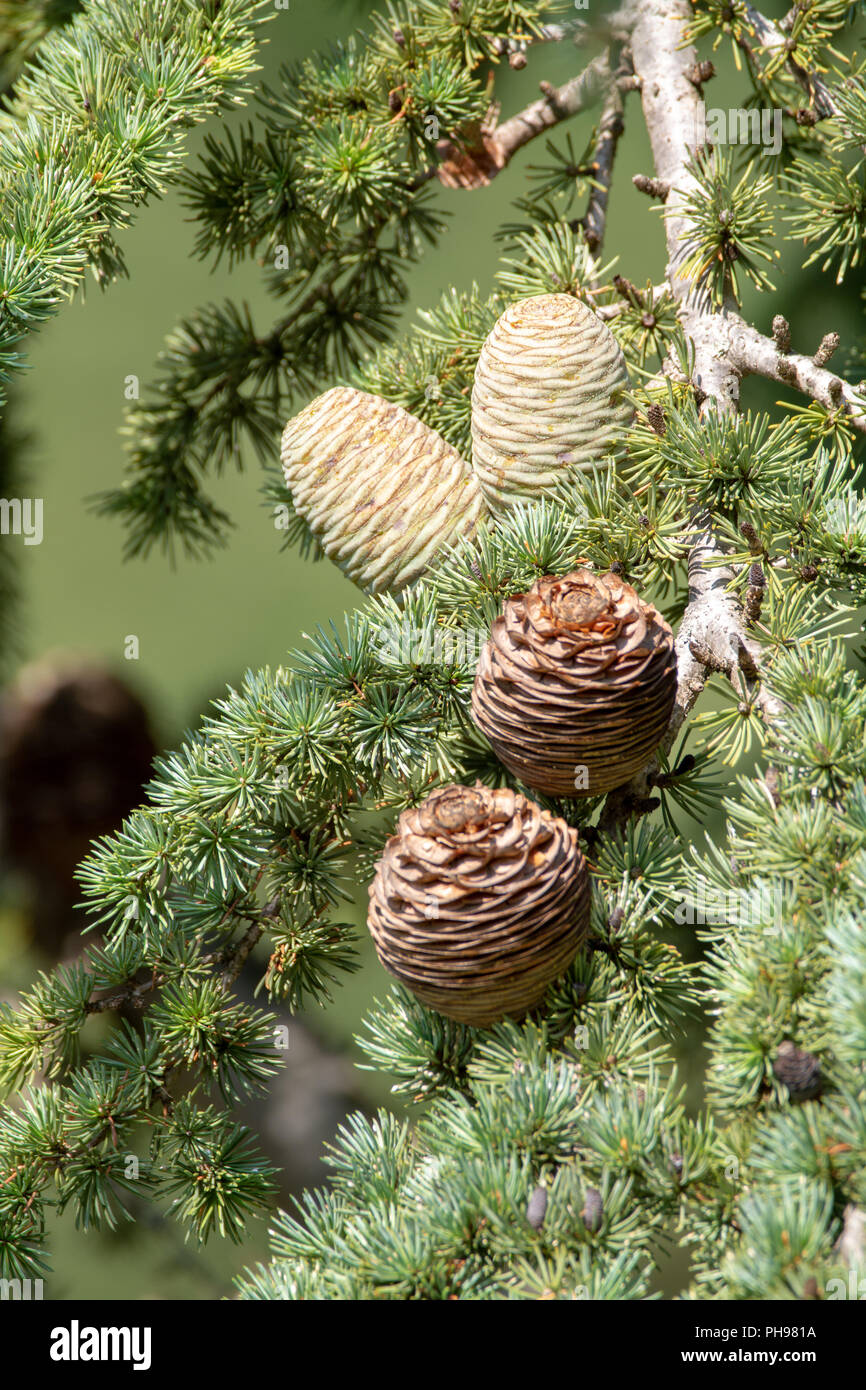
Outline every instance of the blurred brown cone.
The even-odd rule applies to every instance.
[[[42,949],[55,958],[85,923],[83,914],[74,910],[81,893],[73,877],[76,866],[90,852],[92,840],[113,830],[143,798],[142,784],[147,781],[155,749],[146,708],[124,682],[100,666],[71,654],[59,653],[24,667],[0,701],[0,850],[6,866],[24,876],[33,894],[33,931]]]
[[[597,796],[619,786],[644,767],[664,736],[676,693],[676,661],[672,630],[655,609],[641,600],[633,588],[613,574],[596,575],[581,568],[562,578],[543,577],[527,593],[506,600],[503,615],[496,619],[478,665],[472,698],[472,716],[506,767],[528,786],[552,796]]]
[[[510,789],[491,790],[479,784],[472,788],[452,784],[436,791],[420,806],[401,813],[395,835],[388,840],[370,890],[368,922],[382,966],[427,1005],[460,1022],[482,1027],[508,1016],[518,1017],[540,1002],[548,986],[570,965],[588,929],[590,893],[586,864],[578,846],[576,829]]]
[[[785,1040],[779,1045],[773,1064],[773,1072],[776,1079],[786,1087],[792,1101],[798,1102],[814,1098],[820,1094],[822,1089],[822,1078],[820,1062],[812,1053],[800,1049],[790,1040]]]

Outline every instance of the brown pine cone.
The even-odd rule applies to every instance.
[[[503,615],[496,619],[478,665],[472,697],[472,716],[506,767],[526,785],[552,796],[596,796],[619,786],[644,767],[662,739],[673,706],[677,680],[673,635],[667,622],[626,583],[611,573],[599,576],[581,568],[562,578],[543,577],[527,593],[506,600]]]
[[[590,892],[586,865],[573,828],[516,792],[477,785],[473,788],[452,784],[436,791],[420,806],[401,813],[395,835],[388,840],[370,888],[368,923],[381,964],[424,1003],[458,1022],[485,1027],[507,1016],[519,1017],[540,1002],[549,984],[568,967],[588,931]]]
[[[112,831],[140,801],[156,750],[145,706],[120,678],[84,657],[60,651],[24,667],[0,700],[0,853],[32,888],[33,933],[42,950],[55,957],[75,941],[85,921],[75,908],[81,892],[73,876],[76,867],[92,848],[91,841]]]
[[[820,1063],[814,1055],[800,1049],[789,1039],[780,1043],[773,1065],[773,1071],[777,1080],[787,1088],[791,1101],[798,1102],[814,1098],[821,1094],[822,1082]]]

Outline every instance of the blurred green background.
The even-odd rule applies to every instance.
[[[44,498],[44,542],[27,548],[14,536],[0,543],[20,547],[21,661],[61,648],[78,650],[105,663],[132,684],[149,708],[160,747],[173,747],[225,685],[239,682],[247,668],[279,664],[309,631],[356,605],[361,595],[328,561],[314,566],[279,550],[279,534],[260,496],[261,470],[251,457],[247,471],[212,481],[211,492],[237,523],[230,546],[207,563],[181,561],[174,571],[162,555],[125,565],[119,524],[92,516],[85,498],[117,484],[124,463],[120,437],[126,376],[137,374],[144,392],[166,332],[195,308],[227,296],[248,302],[259,328],[276,316],[255,264],[215,272],[193,257],[194,231],[178,198],[172,194],[144,210],[122,242],[131,277],[102,293],[94,286],[28,343],[31,368],[15,398],[14,423],[29,433],[22,495]],[[83,1235],[63,1220],[47,1296],[58,1298],[208,1298],[229,1293],[231,1274],[264,1254],[264,1227],[260,1222],[241,1249],[214,1243],[201,1252],[184,1245],[175,1228],[142,1211],[135,1225],[108,1236]],[[452,214],[449,232],[410,274],[412,294],[404,318],[435,301],[446,286],[492,288],[499,254],[492,235],[503,222],[516,219],[512,203],[525,189],[528,166],[545,160],[542,140],[525,150],[490,187],[473,193],[438,190],[438,203]],[[660,211],[632,187],[632,174],[651,171],[649,145],[636,96],[629,99],[611,203],[604,259],[638,284],[661,278],[664,246]],[[860,285],[837,289],[829,277],[801,275],[798,248],[786,247],[778,270],[779,295],[747,301],[746,312],[765,331],[776,311],[790,317],[796,349],[814,352],[823,333],[836,328],[846,348],[853,343],[861,321]],[[372,5],[294,0],[264,31],[261,81],[271,80],[279,63],[300,59],[355,28]],[[304,1022],[310,1038],[353,1060],[352,1036],[370,999],[386,989],[386,977],[365,947],[365,969],[339,992],[333,1005]],[[28,936],[26,902],[7,884],[0,919],[0,997],[27,985],[41,961]],[[568,44],[531,51],[525,71],[500,70],[496,89],[506,117],[536,97],[540,79],[561,83],[585,61]],[[721,74],[707,90],[707,105],[741,104],[746,89],[734,70],[727,42],[715,56]],[[388,1093],[385,1080],[355,1072],[346,1102],[382,1103]],[[770,409],[780,388],[750,381],[744,401]],[[580,150],[594,123],[591,112],[568,125]],[[697,1035],[683,1057],[693,1084],[700,1070]],[[139,660],[124,660],[125,640],[138,637]],[[193,133],[188,149],[193,160],[209,125]],[[764,10],[779,17],[787,6],[773,3]],[[595,2],[582,19],[609,7]],[[669,1288],[681,1282],[671,1269]]]

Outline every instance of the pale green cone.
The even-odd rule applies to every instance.
[[[519,501],[538,499],[574,468],[588,472],[612,449],[630,420],[632,409],[622,396],[629,383],[622,351],[607,326],[582,302],[567,294],[528,297],[510,306],[495,324],[483,347],[477,364],[472,399],[473,468],[490,508],[497,513]]]
[[[284,474],[298,513],[305,519],[327,555],[355,582],[369,592],[396,591],[420,576],[444,548],[459,538],[472,533],[486,510],[477,481],[463,458],[436,432],[397,405],[352,388],[337,387],[320,396],[285,426],[281,455]]]

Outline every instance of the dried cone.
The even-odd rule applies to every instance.
[[[425,1004],[460,1022],[485,1027],[506,1016],[519,1016],[540,1002],[549,984],[569,966],[588,928],[590,895],[587,871],[574,828],[510,789],[489,790],[478,783],[475,788],[453,785],[437,790],[419,807],[405,811],[386,846],[370,889],[368,923],[382,965]]]
[[[374,395],[348,388],[335,388],[323,394],[287,424],[282,437],[282,467],[298,513],[305,519],[327,554],[355,582],[371,592],[398,589],[420,576],[439,550],[461,536],[472,533],[485,507],[476,481],[465,461],[440,435],[401,408]]]
[[[496,619],[478,664],[472,698],[473,720],[490,741],[503,764],[526,785],[552,796],[600,795],[625,782],[645,765],[664,735],[676,692],[676,661],[672,633],[668,623],[627,584],[613,574],[596,575],[581,568],[563,578],[543,577],[526,594],[507,599],[503,615]]]
[[[582,301],[563,293],[528,298],[511,305],[497,322],[483,346],[476,369],[472,400],[473,466],[485,498],[495,512],[522,500],[538,498],[573,468],[590,471],[603,458],[630,419],[631,409],[622,394],[628,383],[623,354],[607,326]]]

